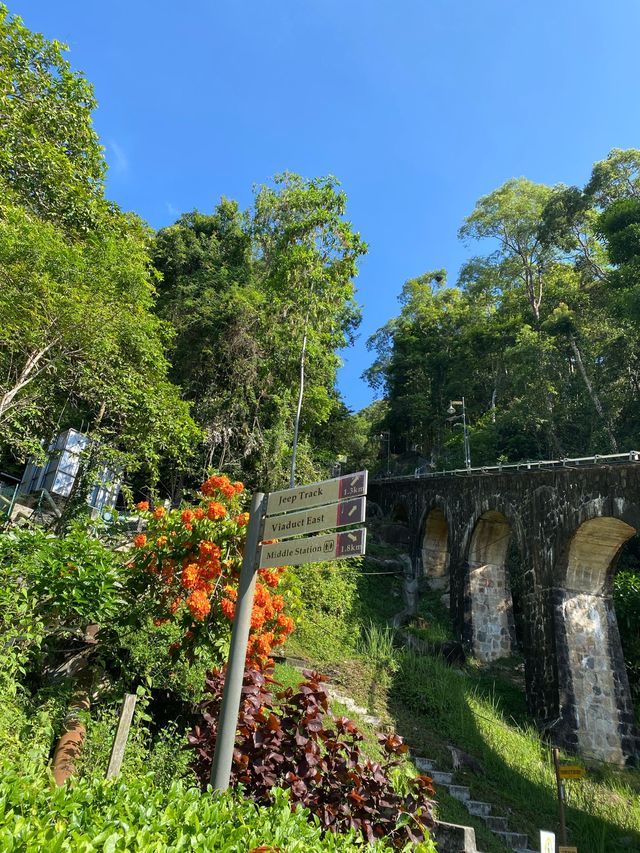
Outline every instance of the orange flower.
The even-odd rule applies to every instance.
[[[134,547],[138,548],[142,548],[146,545],[147,539],[146,535],[141,533],[136,536],[133,541]]]
[[[210,611],[211,607],[208,597],[205,591],[201,589],[195,589],[186,600],[186,604],[195,619],[201,621],[207,616]]]
[[[207,496],[212,496],[216,490],[220,490],[224,487],[226,487],[230,484],[229,480],[226,476],[223,475],[219,476],[213,476],[207,479],[202,485],[200,491]]]
[[[155,508],[153,512],[153,515],[155,519],[160,519],[164,517],[166,515],[166,511],[164,507],[160,506],[160,507]]]
[[[256,605],[260,607],[264,606],[266,602],[270,600],[270,594],[265,586],[258,582],[256,585],[255,590],[254,600]]]
[[[235,604],[227,598],[222,598],[220,602],[220,607],[222,611],[225,616],[229,621],[233,621],[235,614]]]
[[[264,569],[260,570],[260,575],[265,581],[268,585],[274,588],[278,586],[280,578],[278,574],[274,572]]]
[[[208,504],[207,513],[207,517],[211,520],[222,518],[226,515],[226,511],[225,507],[221,504],[217,502],[212,502]]]
[[[263,627],[265,620],[265,613],[263,609],[254,605],[252,609],[250,624],[252,629],[258,631]]]
[[[206,540],[204,540],[199,543],[199,553],[201,557],[206,558],[212,557],[215,558],[220,558],[221,554],[221,549],[216,543]]]
[[[155,618],[153,621],[154,626],[158,627],[163,625],[170,621],[166,618]]]
[[[140,501],[135,505],[138,510],[143,511],[148,511],[149,509],[149,502],[147,501]]]
[[[292,618],[282,613],[278,615],[277,622],[280,627],[284,629],[287,634],[292,632],[294,628],[294,622]]]
[[[180,596],[171,603],[170,607],[170,611],[172,615],[175,615],[183,600]]]
[[[220,576],[221,572],[221,566],[219,561],[215,560],[211,560],[203,564],[201,568],[201,577],[205,580],[211,580]]]
[[[244,490],[244,485],[241,481],[237,481],[233,483],[233,485],[235,492],[239,494],[243,492]]]
[[[163,536],[158,537],[157,541],[156,539],[156,544],[158,547],[162,547],[166,545],[168,540],[167,541],[167,537],[163,535]]]
[[[186,589],[193,590],[197,586],[199,579],[199,566],[194,563],[190,563],[182,570],[181,579],[182,586]]]
[[[234,486],[231,483],[227,483],[220,486],[220,490],[224,496],[229,498],[233,497],[236,493]]]
[[[181,519],[183,523],[187,524],[192,522],[196,514],[190,509],[185,509],[181,514]]]
[[[276,612],[283,610],[284,606],[284,599],[282,595],[277,595],[272,597],[272,606]]]
[[[205,517],[205,513],[203,509],[199,507],[194,510],[194,515],[197,520],[201,520]]]
[[[239,515],[233,520],[238,526],[243,527],[247,525],[249,520],[249,513],[243,513]]]

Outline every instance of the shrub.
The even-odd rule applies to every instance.
[[[350,652],[355,653],[360,631],[355,619],[358,593],[358,571],[361,561],[350,559],[318,564],[292,569],[288,572],[294,579],[302,605],[300,617],[296,619],[296,633],[288,645],[294,652],[299,648],[307,653],[311,652],[316,662],[332,662],[340,659]]]
[[[5,572],[10,572],[16,596],[27,596],[49,631],[76,631],[91,623],[107,621],[117,615],[122,603],[122,567],[118,556],[76,523],[65,536],[59,537],[39,529],[18,529],[0,537],[0,564]]]
[[[361,846],[352,831],[342,835],[325,834],[304,808],[292,810],[285,792],[273,791],[273,804],[262,808],[243,798],[242,792],[213,796],[175,781],[166,791],[157,787],[148,775],[127,783],[120,780],[109,782],[85,779],[59,788],[53,787],[45,774],[32,771],[27,777],[6,766],[0,766],[0,849],[6,853],[21,851],[46,851],[50,853],[151,853],[189,850],[193,853],[246,853],[250,851],[286,851],[292,853],[387,853],[390,849],[383,843]]]
[[[242,704],[232,770],[232,784],[242,784],[257,803],[272,803],[274,786],[288,787],[292,803],[306,807],[318,817],[322,826],[333,831],[356,829],[369,841],[385,837],[394,847],[424,841],[433,825],[432,804],[428,797],[433,791],[429,777],[419,776],[407,782],[409,790],[401,794],[394,789],[390,776],[400,764],[398,756],[408,750],[397,735],[378,735],[384,760],[380,763],[365,758],[359,749],[362,736],[353,722],[344,717],[334,717],[329,711],[329,696],[318,673],[307,671],[298,691],[288,688],[277,695],[281,705],[276,707],[269,685],[274,683],[270,674],[249,668],[245,672]],[[213,697],[202,705],[202,721],[189,737],[189,744],[195,751],[194,766],[203,788],[208,784],[215,745],[224,678],[220,670],[208,674],[207,689]]]
[[[146,531],[137,535],[134,540],[135,550],[130,563],[131,575],[128,590],[140,616],[152,614],[158,627],[170,623],[180,625],[181,637],[170,647],[175,657],[182,650],[189,660],[205,656],[209,663],[221,663],[226,659],[230,637],[230,624],[233,620],[248,514],[241,512],[242,483],[231,483],[226,476],[212,476],[202,485],[197,504],[180,510],[166,511],[162,506],[151,511],[145,501],[137,505],[146,522]],[[266,663],[273,647],[280,645],[293,629],[293,620],[284,613],[285,598],[271,591],[278,587],[284,567],[273,570],[259,570],[260,577],[256,585],[249,642],[248,657],[254,663]]]

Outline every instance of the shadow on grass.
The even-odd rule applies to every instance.
[[[395,719],[398,731],[409,742],[413,753],[434,759],[442,770],[452,767],[448,745],[463,749],[479,761],[483,772],[459,771],[455,780],[471,788],[472,798],[496,804],[495,813],[508,817],[510,831],[527,833],[531,848],[537,847],[538,829],[558,830],[558,814],[555,783],[549,748],[543,744],[533,726],[526,727],[517,687],[496,676],[491,691],[491,676],[479,671],[452,669],[438,659],[404,650],[398,653],[398,665],[388,697],[388,709]],[[587,781],[568,783],[567,819],[570,843],[588,853],[622,853],[640,849],[640,773],[601,767],[590,773]],[[460,807],[447,807],[447,797],[442,797],[442,819],[454,819],[453,812],[459,816]],[[496,850],[505,849],[484,831],[479,833],[479,842]],[[465,811],[466,822],[479,826]],[[509,721],[508,716],[517,717],[519,725]]]

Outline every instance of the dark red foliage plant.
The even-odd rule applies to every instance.
[[[231,784],[243,784],[246,794],[260,804],[269,804],[273,787],[288,788],[292,805],[300,804],[319,817],[322,826],[333,831],[358,830],[369,842],[382,837],[399,848],[409,842],[423,841],[434,824],[430,796],[434,793],[429,776],[418,776],[405,784],[406,794],[395,790],[389,775],[401,762],[398,757],[408,749],[398,735],[377,735],[384,758],[379,763],[363,756],[360,746],[363,737],[354,723],[346,717],[336,717],[329,711],[329,695],[319,673],[306,670],[296,693],[291,687],[273,695],[272,687],[279,686],[272,677],[272,669],[245,669],[237,737],[233,760]],[[223,671],[216,670],[207,674],[206,688],[211,697],[201,705],[202,718],[189,736],[188,744],[194,751],[193,766],[204,790],[209,782],[224,680]]]

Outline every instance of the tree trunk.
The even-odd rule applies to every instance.
[[[4,393],[0,399],[0,421],[12,407],[15,398],[19,392],[31,382],[45,369],[43,365],[39,367],[41,361],[46,354],[54,345],[58,341],[54,340],[41,349],[29,355],[14,385]]]
[[[587,374],[579,348],[574,337],[570,336],[570,342],[575,359],[591,400],[598,414],[603,421],[606,430],[610,440],[612,449],[615,453],[618,450],[617,443],[610,423],[606,417],[602,404]]]

